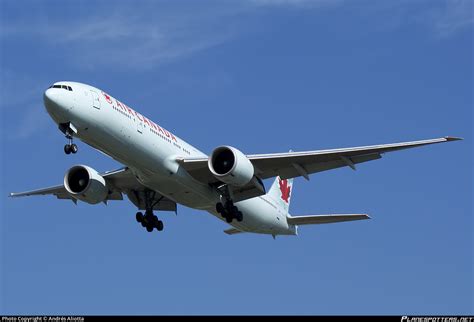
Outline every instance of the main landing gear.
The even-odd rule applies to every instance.
[[[233,203],[231,200],[227,200],[224,205],[220,202],[216,204],[216,211],[220,214],[221,214],[223,218],[225,218],[227,223],[231,223],[235,218],[240,223],[243,219],[243,215]]]
[[[137,212],[136,214],[136,218],[137,222],[141,223],[142,226],[145,227],[148,232],[152,232],[155,227],[158,231],[162,231],[164,227],[164,225],[162,221],[158,219],[159,218],[155,215],[154,215],[152,210],[145,211],[145,215],[144,216],[142,212]]]
[[[164,226],[163,221],[159,220],[157,216],[153,214],[153,209],[156,204],[161,200],[161,198],[154,202],[156,193],[154,191],[146,190],[144,195],[145,203],[145,208],[146,210],[144,215],[141,211],[136,213],[136,220],[144,227],[145,227],[148,232],[152,232],[155,227],[159,231],[163,230]]]

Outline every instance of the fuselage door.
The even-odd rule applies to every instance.
[[[140,120],[137,116],[136,120],[137,126],[137,132],[142,133],[143,133],[144,125],[142,120]]]
[[[100,102],[98,93],[92,90],[89,92],[91,92],[92,98],[92,104],[93,108],[100,109]]]

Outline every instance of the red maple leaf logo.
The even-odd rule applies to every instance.
[[[280,190],[282,194],[281,195],[282,200],[284,200],[287,204],[289,201],[289,199],[291,190],[291,186],[288,185],[288,181],[286,179],[284,180],[279,179],[279,184]]]
[[[105,98],[108,103],[112,104],[112,102],[111,98],[107,93],[103,92],[101,93],[103,94]]]

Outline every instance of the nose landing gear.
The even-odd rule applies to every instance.
[[[77,132],[74,126],[70,123],[59,124],[59,129],[64,133],[66,138],[68,139],[68,144],[64,145],[64,150],[65,154],[74,154],[78,152],[78,148],[76,144],[73,143],[73,135],[76,131]]]
[[[72,142],[72,138],[70,142],[64,146],[64,150],[65,154],[69,154],[73,153],[73,154],[77,153],[78,149],[77,145],[73,143]]]

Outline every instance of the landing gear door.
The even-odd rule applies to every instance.
[[[100,109],[100,103],[99,96],[97,92],[91,90],[92,104],[93,108]]]

